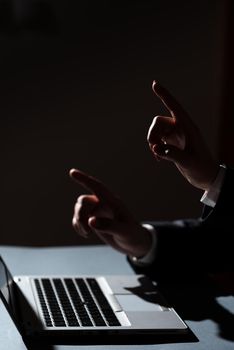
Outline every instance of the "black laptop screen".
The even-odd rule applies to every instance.
[[[8,309],[12,312],[12,293],[13,283],[13,279],[11,275],[1,257],[0,258],[0,289],[1,293],[0,293],[3,300],[3,301]]]

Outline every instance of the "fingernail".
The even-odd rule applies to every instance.
[[[158,81],[154,80],[153,79],[152,88],[156,93],[156,90],[160,85]]]
[[[70,176],[73,178],[77,178],[77,177],[79,174],[77,170],[75,169],[71,169],[69,172]]]

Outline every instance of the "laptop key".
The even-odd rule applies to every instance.
[[[38,295],[39,300],[41,305],[41,309],[43,314],[44,320],[47,327],[52,327],[53,325],[49,312],[48,308],[45,301],[44,295],[43,295],[41,287],[38,279],[35,279],[35,285]]]
[[[72,279],[68,278],[67,277],[64,281],[72,301],[74,307],[78,316],[82,326],[93,326],[93,324],[83,303],[78,292],[74,283]]]
[[[58,297],[62,307],[65,317],[67,321],[68,326],[79,326],[75,313],[73,310],[73,308],[66,291],[61,280],[62,279],[53,279],[53,282],[57,292]]]
[[[47,299],[48,304],[51,314],[54,325],[58,327],[65,327],[66,325],[63,315],[60,309],[60,307],[55,294],[50,280],[48,279],[42,279],[42,284],[44,289],[45,295]]]
[[[104,315],[109,326],[119,326],[121,325],[114,313],[108,301],[102,291],[99,285],[96,280],[92,278],[88,278],[87,281]]]
[[[75,280],[81,294],[84,302],[92,318],[95,325],[98,326],[105,326],[107,325],[94,300],[84,280],[85,279],[79,278],[75,279]]]
[[[74,327],[90,327],[95,326],[99,327],[114,326],[121,326],[108,301],[102,291],[96,280],[92,278],[78,278],[74,280],[71,278],[59,279],[61,278],[55,278],[51,280],[48,278],[41,279],[42,287],[39,282],[35,282],[45,322],[48,327],[54,326],[59,327],[63,327],[67,326]]]

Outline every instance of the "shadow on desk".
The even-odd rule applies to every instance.
[[[184,320],[199,321],[210,319],[216,323],[218,329],[218,333],[216,336],[226,340],[234,342],[234,314],[225,307],[221,305],[218,299],[222,297],[234,296],[234,274],[230,274],[217,276],[208,281],[204,281],[194,284],[194,283],[174,285],[161,285],[160,288],[167,299],[173,306],[179,314]]]

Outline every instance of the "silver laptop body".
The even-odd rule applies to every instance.
[[[90,336],[97,334],[105,335],[156,334],[185,334],[189,329],[173,308],[169,306],[157,289],[157,285],[152,282],[144,275],[137,275],[83,276],[18,276],[12,277],[4,262],[0,257],[0,277],[1,297],[22,335],[28,337],[51,337],[55,339],[59,336],[72,337]]]

